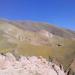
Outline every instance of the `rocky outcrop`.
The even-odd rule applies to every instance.
[[[0,75],[65,75],[65,74],[64,70],[59,67],[59,66],[54,63],[48,61],[44,58],[41,56],[38,57],[34,56],[30,56],[32,57],[28,56],[30,57],[20,56],[19,60],[16,60],[15,56],[10,53],[5,53],[7,54],[0,54]]]

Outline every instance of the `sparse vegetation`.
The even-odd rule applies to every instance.
[[[48,59],[49,55],[50,57],[54,57],[56,58],[63,64],[65,69],[66,69],[71,62],[72,60],[75,56],[75,43],[74,36],[75,38],[75,33],[68,30],[67,32],[67,30],[58,28],[51,25],[51,26],[47,24],[46,25],[41,23],[28,23],[28,26],[27,23],[23,23],[23,24],[20,22],[9,22],[3,21],[1,22],[0,23],[0,52],[5,52],[12,51],[13,49],[17,50],[17,54],[19,54],[29,56],[35,55],[36,56],[42,56]],[[45,34],[42,31],[41,34],[39,34],[39,30],[46,30],[44,31],[48,32],[52,34],[52,37],[45,37],[45,35],[41,35],[42,33]]]

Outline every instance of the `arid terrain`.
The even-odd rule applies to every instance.
[[[16,21],[4,20],[0,20],[0,53],[12,52],[15,56],[23,55],[28,56],[41,56],[47,58],[45,59],[49,59],[49,57],[53,59],[54,58],[58,60],[56,61],[59,61],[64,67],[66,69],[69,67],[75,57],[75,32],[70,30],[61,28],[51,25],[47,23],[40,23],[28,21]]]

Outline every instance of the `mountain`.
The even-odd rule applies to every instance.
[[[28,21],[16,21],[4,20],[0,20],[0,50],[1,54],[3,51],[4,53],[8,52],[12,52],[15,56],[18,55],[33,56],[33,55],[36,56],[42,56],[48,59],[49,57],[58,59],[58,60],[62,65],[63,63],[63,65],[65,69],[68,68],[69,64],[73,61],[72,60],[75,56],[75,32],[70,30],[61,28],[45,23],[40,23]]]

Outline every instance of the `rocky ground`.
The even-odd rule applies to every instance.
[[[59,66],[52,62],[47,61],[46,59],[41,56],[38,57],[34,56],[30,56],[32,57],[28,56],[30,57],[20,56],[19,59],[16,59],[14,55],[10,53],[6,53],[6,54],[1,53],[0,56],[0,75],[66,75],[66,73],[64,71],[62,66],[59,67]]]

